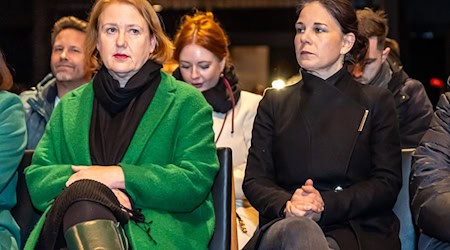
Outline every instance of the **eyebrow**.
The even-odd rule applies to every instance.
[[[133,27],[137,27],[143,29],[141,28],[143,27],[138,24],[129,24],[125,25],[126,28]],[[115,23],[109,22],[111,23],[105,23],[102,25],[100,26],[103,27],[108,25],[113,26],[120,26],[116,23]]]
[[[327,24],[318,22],[314,22],[313,25],[328,26]],[[299,25],[304,25],[304,23],[302,22],[297,22],[294,24]]]
[[[370,63],[376,61],[376,58],[367,58],[365,59],[364,60],[365,63]]]
[[[213,63],[210,61],[198,61],[200,62],[195,62],[198,63]],[[191,62],[183,60],[180,60],[180,63],[187,63],[191,64]]]

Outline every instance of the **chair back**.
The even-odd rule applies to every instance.
[[[21,243],[22,249],[28,237],[38,220],[41,214],[38,210],[33,207],[30,197],[25,179],[25,175],[24,172],[25,168],[31,165],[32,155],[33,157],[34,150],[27,149],[18,168],[18,180],[16,192],[17,196],[17,201],[16,205],[12,208],[11,213],[15,219],[19,226],[21,230]]]
[[[401,242],[402,250],[416,250],[416,234],[411,213],[410,205],[409,188],[409,180],[411,169],[411,165],[412,155],[416,149],[411,149],[402,149],[402,186],[395,204],[393,210],[399,219],[400,223],[400,228],[399,237]]]
[[[232,184],[232,149],[223,147],[221,148],[217,148],[217,155],[220,163],[220,167],[212,188],[212,192],[215,214],[215,228],[213,236],[209,244],[209,249],[214,250],[228,250],[231,248],[232,234],[232,228],[231,224],[232,220],[232,191],[233,193]]]

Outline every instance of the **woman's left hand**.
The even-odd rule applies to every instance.
[[[118,189],[112,189],[113,194],[114,193],[118,200],[121,205],[130,210],[132,210],[131,202],[130,202],[129,198],[125,193]],[[123,210],[126,212],[129,212],[125,210]]]
[[[305,211],[312,211],[317,213],[321,213],[324,209],[324,203],[319,191],[314,188],[312,179],[308,179],[302,187],[296,190],[291,199],[292,204],[299,209]]]
[[[125,189],[124,174],[122,168],[118,166],[72,166],[72,170],[75,172],[70,177],[66,183],[66,186],[70,186],[73,182],[84,179],[88,179],[97,181],[107,186],[111,189]]]

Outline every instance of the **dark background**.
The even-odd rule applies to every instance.
[[[353,0],[355,8],[372,7],[376,9],[381,8],[386,10],[390,23],[390,31],[389,36],[398,40],[401,50],[401,57],[406,71],[410,76],[419,80],[424,84],[431,101],[435,104],[442,89],[434,88],[429,85],[430,78],[438,78],[445,82],[450,73],[450,0]],[[0,48],[4,51],[7,61],[14,70],[15,80],[19,87],[26,88],[33,86],[50,71],[49,65],[50,55],[50,33],[53,23],[62,16],[72,15],[86,20],[93,0],[2,0],[2,8],[0,8]],[[297,18],[295,7],[268,7],[260,6],[248,8],[214,8],[213,0],[201,1],[196,7],[213,11],[230,37],[231,45],[267,45],[270,49],[270,64],[269,73],[270,79],[280,76],[288,77],[298,72],[298,66],[295,58],[293,42],[294,32],[294,24]],[[165,8],[163,3],[175,1],[154,0],[153,3],[160,3],[164,8],[160,13],[164,21],[167,33],[172,37],[182,15],[192,12],[192,8],[187,9],[173,8]]]

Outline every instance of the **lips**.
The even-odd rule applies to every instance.
[[[203,85],[203,83],[191,83],[191,85],[197,88],[201,88]]]
[[[70,65],[57,65],[55,66],[56,70],[61,70],[70,69],[74,68]]]
[[[303,55],[311,55],[314,54],[308,51],[301,51],[300,54]]]
[[[124,60],[128,58],[128,55],[124,54],[117,53],[113,55],[113,57],[120,60]]]

